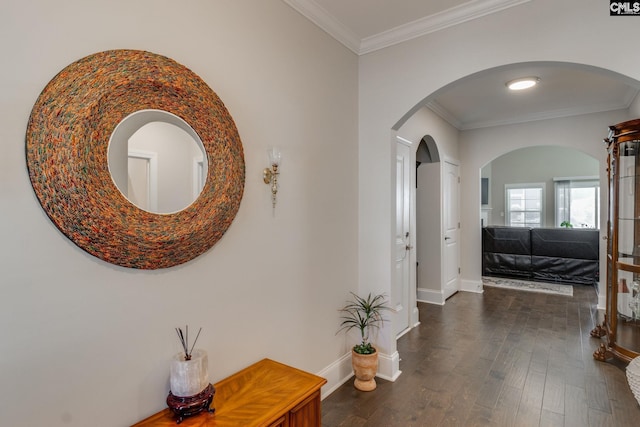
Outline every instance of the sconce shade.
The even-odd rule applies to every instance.
[[[273,165],[280,165],[281,159],[281,153],[279,149],[275,147],[272,147],[267,150],[269,156],[270,164]]]

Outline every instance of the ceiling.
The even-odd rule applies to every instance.
[[[552,62],[531,62],[509,65],[489,70],[463,78],[438,91],[427,105],[432,110],[459,130],[465,130],[601,112],[628,108],[638,93],[638,88],[633,86],[631,80],[607,70],[568,63]],[[540,79],[538,85],[530,89],[515,92],[507,89],[506,82],[527,76],[534,76]]]
[[[431,96],[428,107],[459,130],[465,130],[628,108],[638,94],[640,83],[603,69],[558,62],[532,62],[505,66],[468,76],[441,89]],[[528,0],[282,0],[358,55],[362,55],[474,19],[528,2]],[[540,84],[534,88],[520,92],[509,92],[504,84],[509,80],[527,76],[540,77]]]

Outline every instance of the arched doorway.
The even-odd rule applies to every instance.
[[[600,228],[599,196],[600,166],[599,159],[573,148],[554,146],[536,146],[517,149],[504,154],[494,159],[481,168],[481,218],[483,225],[504,226],[518,226],[559,227],[566,221],[565,225],[577,228]],[[542,197],[539,204],[532,205],[528,210],[528,219],[519,213],[513,213],[506,202],[508,193],[511,189],[540,187]]]
[[[514,279],[548,281],[570,281],[576,284],[592,284],[594,278],[603,277],[602,262],[597,263],[598,234],[597,230],[604,226],[602,222],[600,196],[601,192],[601,167],[599,159],[574,148],[555,146],[535,146],[516,149],[501,155],[486,164],[480,169],[481,183],[481,196],[479,209],[482,227],[479,237],[482,243],[482,250],[479,256],[482,267],[482,281],[490,280],[484,276],[500,276]],[[573,267],[569,266],[573,248],[566,251],[567,262],[560,268],[549,270],[547,265],[541,271],[540,257],[529,265],[526,257],[518,259],[521,255],[505,256],[497,253],[494,239],[497,233],[511,233],[509,239],[517,240],[523,230],[534,230],[531,235],[558,236],[558,232],[549,229],[570,228],[591,229],[592,231],[579,232],[576,236],[589,236],[596,251],[595,258],[590,254],[588,260],[581,259],[573,260]],[[516,227],[509,231],[504,227]]]
[[[445,213],[441,202],[443,198],[443,165],[440,152],[434,139],[431,135],[426,135],[421,139],[416,152],[416,241],[417,301],[439,304],[443,304],[446,298],[443,292],[443,276],[445,272],[443,258],[445,254],[442,245],[443,226]]]
[[[482,292],[481,265],[478,255],[481,251],[480,230],[483,224],[479,221],[481,188],[480,170],[483,165],[506,152],[529,146],[556,145],[575,148],[601,160],[599,176],[605,176],[603,161],[605,154],[601,142],[609,125],[628,119],[629,111],[623,108],[601,111],[597,106],[568,112],[558,109],[557,115],[550,114],[533,116],[521,122],[492,122],[485,118],[480,127],[468,129],[441,111],[437,101],[442,94],[459,84],[494,73],[502,73],[526,63],[505,65],[477,72],[450,83],[435,91],[413,107],[393,126],[392,130],[403,131],[408,124],[415,136],[419,121],[424,125],[422,135],[426,133],[437,135],[441,156],[456,156],[460,160],[462,177],[461,196],[461,217],[463,240],[461,247],[461,289],[472,292]],[[625,76],[605,69],[575,63],[545,62],[540,65],[602,76],[627,84],[633,89],[639,87],[640,83]],[[606,194],[602,194],[602,206],[606,205]],[[600,181],[601,188],[606,188],[606,182]],[[600,212],[600,217],[606,216],[606,212]],[[442,135],[448,137],[442,142]]]

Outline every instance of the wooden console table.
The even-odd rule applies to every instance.
[[[299,370],[269,359],[264,359],[215,384],[215,393],[213,403],[214,413],[203,412],[192,417],[185,418],[179,425],[186,427],[192,426],[207,427],[320,427],[321,423],[321,411],[320,388],[327,382],[324,378]],[[137,426],[176,426],[176,416],[167,408],[134,425]]]

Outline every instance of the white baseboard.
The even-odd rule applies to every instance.
[[[353,372],[351,362],[351,351],[321,371],[315,374],[326,379],[327,383],[322,387],[321,394],[321,399],[324,399],[341,386],[353,377]],[[394,381],[400,376],[401,372],[399,369],[399,353],[396,351],[393,355],[379,354],[378,363],[379,361],[377,377],[390,381]]]
[[[444,301],[445,301],[459,291],[454,287],[445,287],[444,291],[443,292]]]
[[[327,383],[322,387],[321,394],[321,399],[325,398],[347,381],[353,376],[353,372],[351,364],[351,352],[345,355],[318,373],[317,375],[326,379]]]
[[[394,381],[400,376],[401,372],[399,369],[399,361],[400,359],[399,354],[396,350],[393,355],[388,355],[381,353],[379,354],[378,363],[378,372],[376,376],[389,381]]]
[[[482,280],[462,280],[460,281],[461,291],[477,293],[483,293],[483,287]]]
[[[417,288],[417,301],[422,302],[439,305],[444,305],[447,298],[451,296],[456,291],[447,290],[446,292],[423,288]],[[472,280],[460,280],[460,291],[476,293],[483,293],[483,288],[482,281]]]
[[[419,317],[419,311],[417,305],[413,308],[411,315],[411,328],[413,328],[419,325],[420,324]]]
[[[439,305],[444,305],[445,299],[443,293],[440,291],[422,288],[417,288],[417,301],[422,302]]]

